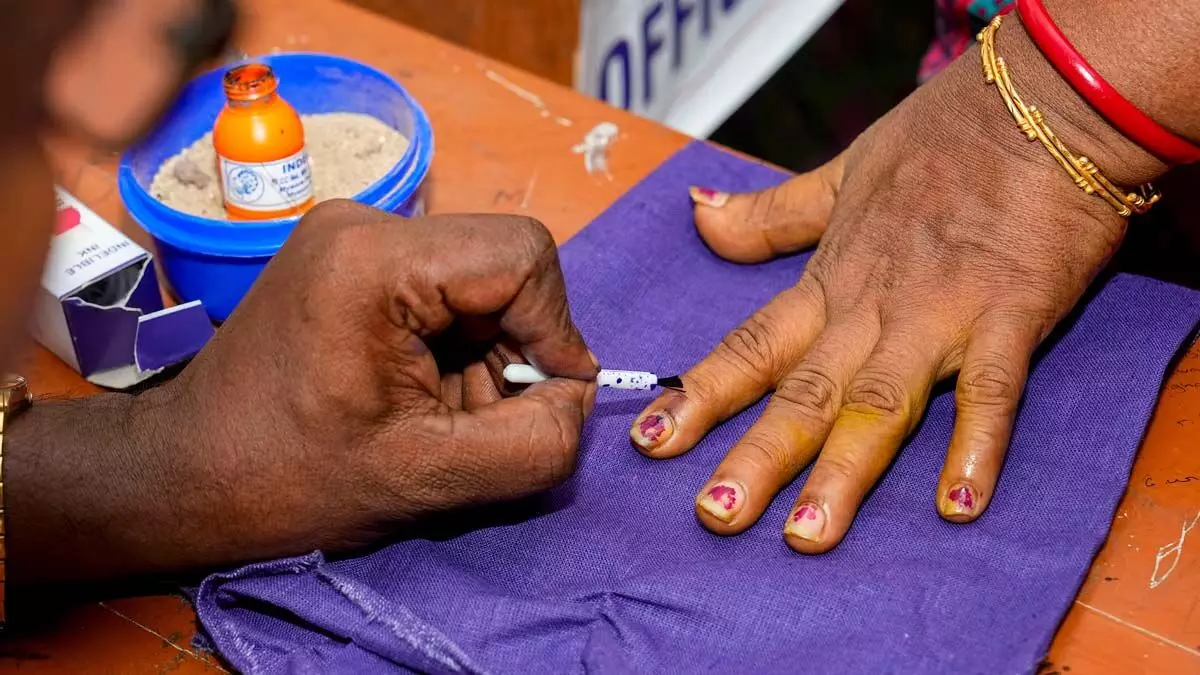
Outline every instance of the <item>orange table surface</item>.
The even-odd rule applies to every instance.
[[[428,206],[433,211],[495,211],[530,214],[548,225],[561,243],[571,236],[689,140],[661,126],[614,109],[576,93],[335,0],[247,0],[239,46],[250,54],[294,50],[330,52],[365,61],[394,76],[424,104],[436,130],[436,152]],[[1060,630],[1040,672],[1071,673],[1200,672],[1200,532],[1187,533],[1200,517],[1200,347],[1194,347],[1168,379],[1107,541]],[[147,596],[92,602],[67,610],[50,626],[0,639],[0,672],[43,673],[193,673],[225,670],[220,661],[191,648],[196,615],[179,596]],[[116,191],[115,158],[63,146],[53,148],[63,185],[143,244],[149,243],[124,210]],[[82,395],[95,390],[47,352],[38,349],[25,372],[37,394]],[[573,148],[596,123],[615,122],[622,130],[610,153],[610,176],[589,175]]]

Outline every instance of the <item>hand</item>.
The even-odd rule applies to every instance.
[[[60,568],[89,560],[88,576],[176,570],[298,553],[318,548],[337,550],[369,543],[412,519],[444,509],[518,497],[548,488],[572,473],[583,419],[594,398],[597,366],[570,317],[553,239],[535,220],[506,216],[440,216],[406,220],[349,202],[327,202],[310,211],[211,344],[173,382],[115,407],[109,418],[125,421],[118,431],[134,439],[113,461],[107,444],[91,439],[100,455],[80,458],[96,481],[62,479],[43,496],[30,487],[69,470],[58,464],[29,471],[34,453],[51,445],[36,438],[34,413],[17,442],[10,514],[25,537],[15,543],[26,548],[11,559],[31,566],[40,551],[70,546],[27,574],[71,576]],[[496,386],[502,364],[491,349],[501,342],[514,346],[543,371],[563,377],[529,387],[519,396],[502,398]],[[60,424],[86,425],[77,415],[58,414]],[[55,406],[41,406],[43,415],[55,416]]]
[[[732,261],[751,263],[798,251],[821,240],[799,281],[748,319],[684,376],[687,393],[665,392],[637,419],[630,433],[641,453],[663,459],[689,451],[713,427],[775,390],[761,417],[728,453],[697,496],[696,514],[704,526],[719,534],[735,534],[754,524],[777,494],[811,463],[813,467],[783,528],[787,545],[804,554],[828,551],[844,538],[867,492],[878,481],[921,418],[935,382],[956,375],[956,422],[936,495],[913,495],[914,509],[932,496],[942,516],[957,523],[978,517],[994,495],[1032,354],[1058,321],[1070,310],[1122,241],[1126,223],[1107,204],[1080,191],[1038,143],[1026,144],[995,91],[981,80],[978,54],[973,49],[942,76],[918,91],[867,131],[841,156],[817,170],[759,194],[731,195],[694,188],[696,228],[713,251]],[[1072,126],[1053,111],[1075,110],[1066,97],[1027,86],[1067,144],[1084,144],[1101,167],[1128,167],[1154,160],[1103,152],[1120,144],[1098,119]],[[1008,57],[1018,84],[1057,77],[1035,69],[1036,52],[1011,40],[999,52]]]

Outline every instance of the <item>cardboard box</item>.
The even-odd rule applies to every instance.
[[[61,188],[57,188],[57,221],[30,329],[37,340],[91,382],[107,388],[124,389],[148,379],[168,367],[192,358],[213,335],[214,329],[199,301],[165,309],[151,255]]]

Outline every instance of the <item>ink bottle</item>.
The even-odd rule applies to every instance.
[[[226,212],[231,220],[261,220],[302,214],[314,205],[311,169],[305,146],[304,130],[299,115],[277,92],[278,81],[273,70],[266,64],[250,63],[231,68],[222,78],[226,102],[214,125],[212,138],[217,157],[221,188]]]

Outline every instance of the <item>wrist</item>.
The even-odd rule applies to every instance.
[[[1200,3],[1171,0],[1094,0],[1090,3],[1067,0],[1041,0],[1047,12],[1075,49],[1099,74],[1136,108],[1172,133],[1196,145],[1200,138],[1200,108],[1195,105],[1194,74],[1200,65],[1200,52],[1195,47],[1200,37]]]
[[[1088,157],[1116,184],[1129,188],[1160,178],[1170,167],[1129,139],[1110,124],[1084,100],[1045,58],[1031,39],[1016,14],[1012,12],[996,35],[996,52],[1008,65],[1014,84],[1028,105],[1035,106],[1041,111],[1056,134],[1075,154]],[[1031,143],[1035,150],[1045,153],[1037,143]],[[995,105],[1003,107],[1001,100],[995,95]],[[1013,134],[1020,136],[1014,125]]]
[[[16,583],[80,581],[173,570],[180,548],[188,546],[183,519],[174,499],[174,487],[185,481],[159,415],[141,406],[150,395],[103,394],[78,400],[38,402],[13,425],[5,445],[6,492],[10,570]]]

